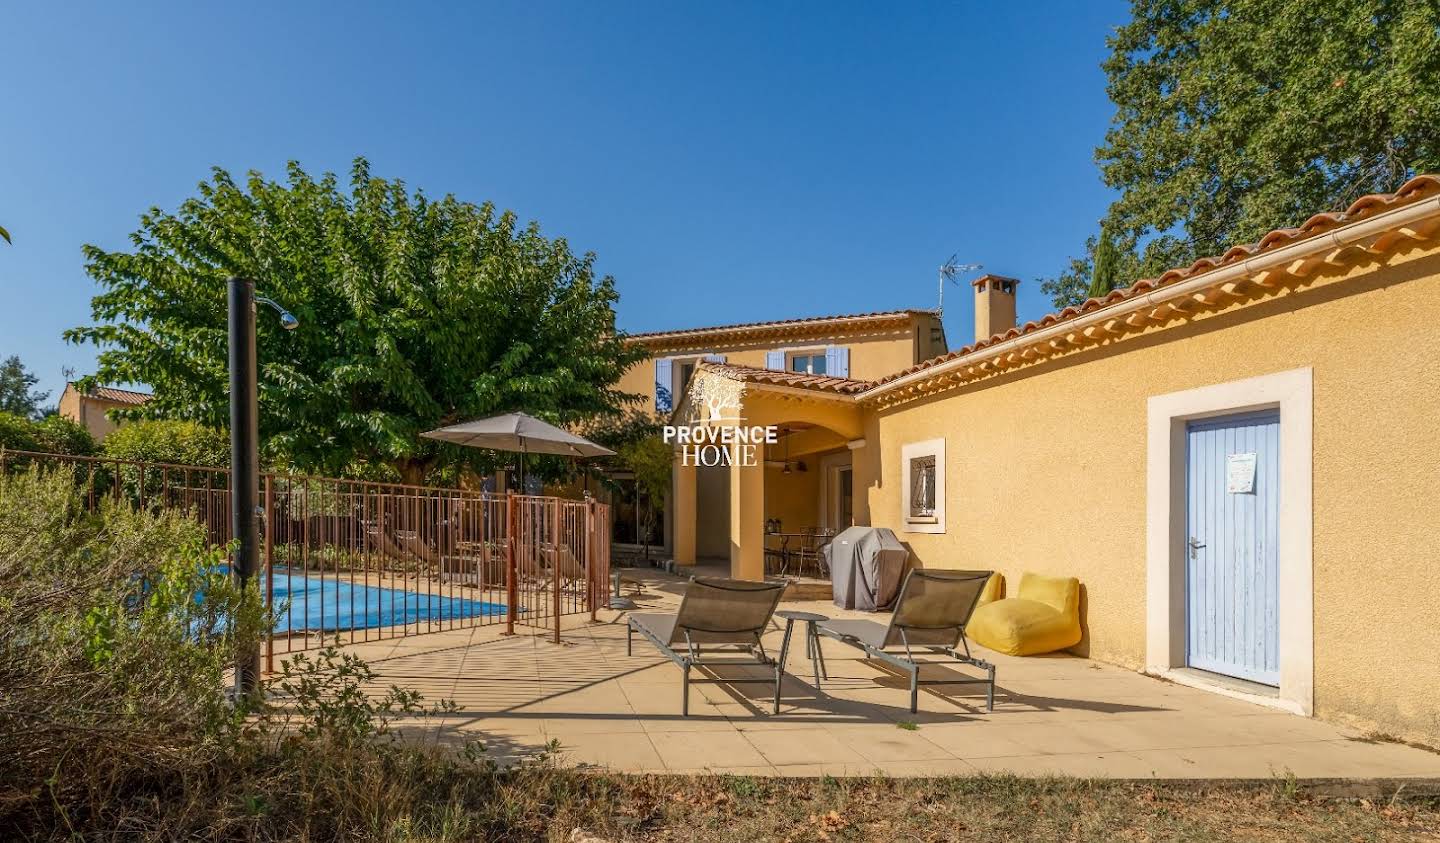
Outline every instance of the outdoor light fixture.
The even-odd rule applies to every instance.
[[[256,296],[255,301],[261,303],[268,305],[276,311],[279,315],[282,328],[287,331],[291,331],[299,327],[299,321],[297,317],[270,298],[262,296]]]

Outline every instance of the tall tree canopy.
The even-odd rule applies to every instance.
[[[522,410],[559,423],[591,422],[616,415],[633,399],[614,387],[637,353],[615,329],[613,278],[594,275],[594,254],[573,255],[564,239],[546,239],[535,222],[521,227],[513,213],[446,197],[434,201],[396,181],[372,177],[365,159],[355,160],[347,194],[330,173],[316,180],[292,162],[284,185],[252,172],[242,186],[221,168],[172,214],[155,208],[143,215],[131,250],[110,252],[86,245],[87,271],[104,289],[91,302],[96,324],[69,330],[66,339],[100,346],[98,372],[81,383],[138,382],[153,386],[155,398],[129,415],[190,420],[215,428],[228,424],[226,280],[231,274],[254,277],[259,293],[275,299],[298,316],[301,327],[288,333],[265,311],[258,320],[260,432],[267,456],[305,470],[340,472],[362,465],[390,465],[404,480],[417,481],[439,466],[478,460],[484,455],[418,438],[425,429],[498,412]]]
[[[26,367],[18,356],[12,355],[0,362],[0,412],[9,413],[24,417],[37,417],[44,413],[42,405],[51,394],[47,391],[39,391],[34,388],[39,382],[39,378]]]
[[[1320,210],[1341,209],[1366,193],[1392,190],[1418,172],[1440,170],[1440,5],[1431,0],[1133,0],[1132,19],[1108,40],[1112,53],[1103,65],[1116,112],[1097,157],[1105,184],[1121,192],[1104,221],[1120,248],[1119,278],[1126,283],[1260,237],[1273,228],[1296,225]],[[1083,256],[1042,286],[1059,307],[1085,298],[1096,241],[1090,241]]]

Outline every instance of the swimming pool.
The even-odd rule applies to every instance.
[[[309,576],[278,569],[273,573],[273,605],[280,608],[275,632],[324,632],[383,627],[434,621],[448,621],[506,614],[506,605],[452,596],[361,584],[330,578]]]

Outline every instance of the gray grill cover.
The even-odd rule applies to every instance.
[[[872,611],[888,608],[897,597],[909,552],[890,529],[855,526],[842,531],[823,549],[831,574],[834,603],[842,608]]]

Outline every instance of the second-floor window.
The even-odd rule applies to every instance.
[[[765,352],[765,368],[778,371],[787,371],[843,378],[850,378],[850,358],[848,346],[805,346],[801,347],[775,349]]]
[[[788,369],[793,372],[817,375],[827,374],[826,353],[817,353],[801,352],[790,355]]]

